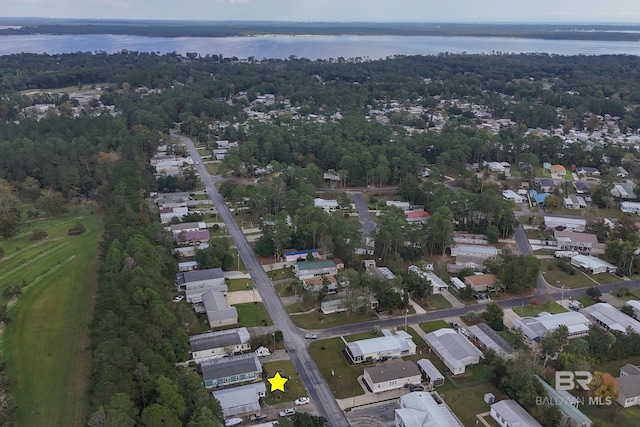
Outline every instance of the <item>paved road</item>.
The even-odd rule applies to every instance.
[[[196,165],[201,178],[209,196],[218,210],[259,293],[271,317],[275,327],[283,332],[288,353],[312,401],[319,413],[327,419],[329,425],[333,427],[349,427],[348,421],[309,353],[303,336],[291,320],[269,279],[229,209],[214,185],[214,179],[206,170],[192,141],[184,136],[172,132],[172,135],[180,138],[187,148]]]
[[[533,251],[529,243],[529,241],[523,226],[521,224],[515,229],[514,236],[518,248],[521,254],[526,255],[533,255]],[[559,288],[553,286],[548,283],[543,276],[542,272],[540,272],[537,279],[536,288],[536,294],[540,296],[554,292],[559,291]]]
[[[370,214],[368,207],[363,198],[362,193],[358,192],[351,192],[361,225],[362,234],[363,238],[367,236],[371,236],[376,228],[376,224],[373,220]]]
[[[335,327],[317,331],[318,338],[322,339],[337,336],[348,335],[371,331],[376,326],[383,328],[394,328],[403,326],[405,321],[404,315],[400,317],[391,318]],[[475,304],[460,308],[451,308],[427,312],[426,314],[417,314],[408,316],[407,323],[412,324],[426,322],[451,317],[463,315],[471,310],[479,311],[484,310],[484,305],[480,304]],[[512,308],[528,304],[536,297],[536,295],[496,301],[502,308]],[[596,286],[603,294],[616,290],[620,285],[631,289],[640,288],[640,280],[615,283]],[[567,299],[570,297],[575,298],[585,295],[585,288],[576,289],[561,291],[556,291],[545,296],[550,297],[556,300],[563,298]]]

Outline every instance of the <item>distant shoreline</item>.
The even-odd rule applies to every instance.
[[[222,38],[231,37],[324,36],[417,36],[472,37],[504,37],[529,39],[640,42],[640,25],[636,24],[474,24],[438,23],[378,23],[356,22],[351,23],[319,22],[304,23],[296,22],[273,22],[223,21],[219,22],[183,21],[64,20],[28,18],[0,18],[0,35],[95,35],[104,34],[174,38],[179,37],[203,37]]]

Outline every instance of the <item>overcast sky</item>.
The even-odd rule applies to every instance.
[[[19,17],[153,19],[240,20],[323,21],[379,21],[436,22],[612,22],[635,23],[640,22],[640,0],[536,0],[532,1],[504,0],[294,0],[71,0],[0,0],[0,16]]]

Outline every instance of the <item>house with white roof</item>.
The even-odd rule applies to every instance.
[[[514,400],[503,400],[492,405],[490,413],[493,419],[502,427],[544,427],[539,423],[521,406]]]
[[[524,198],[520,195],[512,190],[504,190],[502,193],[502,197],[506,200],[510,200],[517,204],[519,204],[524,202]]]
[[[445,378],[435,366],[429,359],[420,359],[417,363],[420,370],[424,375],[428,383],[433,387],[442,386],[445,382]]]
[[[613,273],[617,270],[617,267],[599,258],[589,255],[576,255],[571,258],[571,265],[577,267],[582,268],[588,271],[593,274],[598,274],[606,272]]]
[[[403,211],[407,211],[411,209],[410,203],[409,202],[397,201],[386,201],[386,206],[394,206],[399,208],[403,210]]]
[[[476,347],[464,336],[451,328],[443,328],[427,334],[422,337],[430,348],[443,362],[451,372],[455,375],[464,373],[467,365],[478,364],[480,359],[483,355],[481,351]]]
[[[337,201],[335,200],[328,200],[320,198],[315,198],[314,201],[314,206],[317,207],[321,208],[327,212],[328,213],[334,212],[334,211],[338,210],[339,206]]]
[[[495,173],[505,173],[506,170],[504,166],[499,162],[488,162],[487,166],[490,172]]]
[[[376,366],[370,367],[364,369],[363,380],[369,387],[373,393],[378,393],[405,387],[407,385],[417,385],[421,383],[422,379],[421,373],[417,366],[412,361],[395,360],[387,361]]]
[[[632,307],[633,311],[635,315],[636,319],[640,319],[640,301],[636,300],[630,300],[626,302],[626,305]]]
[[[259,413],[261,408],[259,399],[266,396],[266,386],[264,382],[258,382],[256,383],[214,391],[212,394],[220,403],[222,410],[223,417],[227,418],[241,416],[248,416],[254,414]]]
[[[408,269],[409,272],[412,272],[420,276],[423,280],[428,280],[431,286],[432,290],[432,294],[438,294],[443,291],[448,289],[448,285],[441,279],[435,274],[431,271],[425,271],[415,265],[411,265]]]
[[[391,331],[387,329],[382,329],[383,336],[351,342],[347,342],[343,339],[346,346],[345,351],[352,363],[356,364],[366,362],[382,360],[393,358],[398,358],[411,355],[416,354],[416,345],[413,341],[411,335],[404,331]]]
[[[632,202],[624,201],[622,202],[621,203],[620,210],[623,212],[627,213],[640,214],[640,203],[638,202]]]
[[[400,397],[399,404],[400,408],[395,410],[395,427],[465,427],[462,423],[447,405],[441,397],[435,392],[413,392]]]
[[[585,315],[597,325],[609,331],[627,332],[628,327],[640,335],[640,321],[636,320],[620,311],[614,307],[607,303],[598,303],[584,308],[582,311]]]
[[[189,336],[189,341],[192,357],[196,362],[201,359],[216,358],[220,358],[247,351],[251,349],[249,332],[245,327]]]
[[[469,257],[485,259],[498,255],[498,251],[496,247],[487,245],[479,245],[460,244],[451,246],[451,256],[455,257],[460,256],[465,256]]]
[[[586,208],[587,204],[585,198],[581,196],[574,194],[570,194],[563,199],[563,203],[564,207],[577,210]]]
[[[586,226],[586,220],[582,218],[574,218],[551,216],[544,216],[544,222],[547,229],[563,228],[563,230],[576,231],[581,232],[585,230]]]
[[[537,317],[512,318],[513,330],[521,329],[528,343],[537,342],[548,333],[555,331],[561,325],[565,325],[569,331],[569,339],[578,338],[588,335],[589,328],[591,324],[590,320],[580,312],[572,311],[567,312],[552,314],[545,312],[540,313]]]

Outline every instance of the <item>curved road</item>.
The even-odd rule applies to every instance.
[[[309,353],[304,339],[298,328],[292,323],[289,316],[257,257],[222,197],[214,186],[215,181],[207,171],[194,144],[190,139],[172,131],[171,135],[179,138],[184,143],[195,162],[198,171],[209,196],[213,202],[225,224],[248,271],[276,328],[283,332],[286,347],[290,358],[307,390],[308,394],[315,406],[331,427],[348,427],[349,423],[330,389]]]

